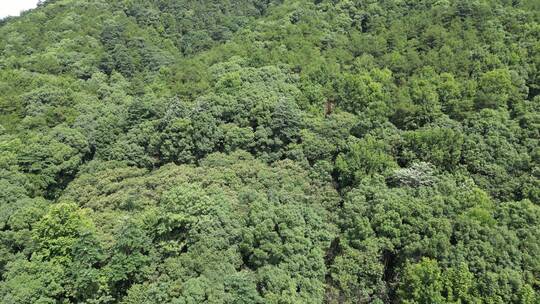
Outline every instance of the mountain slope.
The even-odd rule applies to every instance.
[[[70,0],[50,0],[17,18],[7,18],[0,23],[0,274],[0,303],[537,303],[540,299],[540,12],[535,0],[312,1]]]

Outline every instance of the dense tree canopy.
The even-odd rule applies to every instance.
[[[540,303],[540,7],[538,0],[423,0],[419,1],[323,0],[46,0],[33,10],[0,21],[0,302],[8,304],[90,303],[94,304],[207,303],[336,303],[477,304]]]

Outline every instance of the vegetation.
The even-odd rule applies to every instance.
[[[86,303],[90,304],[217,303],[392,303],[425,304],[443,303],[540,304],[540,6],[537,0],[206,0],[48,0],[19,17],[0,20],[0,302],[7,304]]]

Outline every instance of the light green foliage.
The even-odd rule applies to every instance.
[[[50,211],[36,225],[34,237],[38,248],[36,253],[40,259],[57,261],[62,264],[63,259],[69,258],[72,254],[73,248],[80,237],[84,235],[85,231],[92,229],[92,226],[86,217],[78,208],[75,204],[61,204],[51,207]]]
[[[506,107],[511,97],[516,95],[515,89],[511,78],[510,71],[499,69],[484,73],[479,80],[479,91],[477,99],[477,108],[495,108]]]
[[[94,226],[86,212],[73,203],[61,203],[50,207],[49,211],[45,214],[28,206],[12,216],[14,218],[26,215],[31,222],[34,216],[42,216],[40,220],[34,223],[30,222],[33,242],[19,243],[23,246],[33,247],[33,251],[30,261],[20,256],[16,257],[5,266],[10,275],[3,278],[6,280],[0,284],[0,294],[4,303],[56,303],[57,299],[68,298],[76,302],[99,298],[101,296],[100,275],[98,269],[94,267],[100,263],[103,257],[100,245],[96,237]],[[13,221],[9,224],[22,235],[24,226],[18,227],[17,222]]]
[[[412,265],[408,265],[405,267],[402,281],[402,286],[400,290],[400,297],[403,303],[411,304],[416,303],[421,304],[434,303],[445,303],[444,299],[441,294],[443,289],[443,280],[441,276],[441,271],[436,261],[427,259],[423,259],[420,263]]]
[[[345,75],[342,83],[338,89],[338,92],[343,95],[339,97],[338,104],[345,110],[352,113],[359,114],[363,112],[372,115],[384,115],[387,110],[386,106],[390,98],[389,93],[383,84],[373,79],[371,75],[366,73],[367,74],[355,75]],[[392,76],[382,74],[389,71],[374,71],[373,74],[378,72],[389,78]],[[389,82],[392,80],[390,79],[384,79],[384,81]]]
[[[406,265],[398,292],[400,297],[400,302],[407,303],[481,303],[480,299],[471,294],[474,286],[473,275],[468,269],[466,264],[461,264],[455,268],[441,269],[437,261],[427,258],[423,258],[420,262]]]
[[[343,179],[343,184],[354,184],[360,182],[364,177],[377,174],[386,175],[393,169],[397,167],[397,165],[390,154],[389,155],[390,150],[387,144],[370,136],[366,137],[353,143],[349,146],[349,152],[345,154],[340,154],[336,160],[336,167]]]

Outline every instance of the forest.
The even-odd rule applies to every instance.
[[[359,304],[540,304],[540,0],[45,0],[35,9],[0,20],[0,304],[198,304]]]

